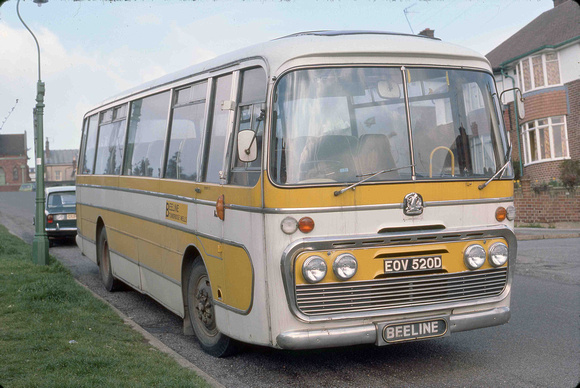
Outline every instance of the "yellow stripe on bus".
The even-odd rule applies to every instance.
[[[227,205],[235,205],[253,207],[262,207],[261,190],[261,185],[260,180],[253,188],[246,187],[214,184],[202,182],[192,182],[143,177],[119,176],[78,175],[77,180],[77,185],[93,185],[124,189],[164,195],[178,196],[186,198],[215,202],[220,195],[224,194]]]
[[[341,187],[320,187],[287,189],[276,187],[270,184],[265,183],[265,204],[267,208],[306,208],[356,206],[390,204],[402,203],[405,195],[414,192],[421,194],[425,202],[504,198],[513,196],[513,181],[495,181],[491,183],[483,190],[478,190],[479,181],[469,182],[463,181],[459,182],[423,182],[369,185],[361,185],[338,196],[333,195]]]

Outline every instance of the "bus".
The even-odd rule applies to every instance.
[[[195,335],[204,351],[219,358],[232,353],[241,342],[284,349],[307,349],[367,344],[382,345],[449,336],[457,332],[504,324],[510,319],[510,294],[517,248],[514,232],[513,171],[510,162],[511,149],[502,119],[502,110],[488,61],[479,53],[429,37],[372,31],[314,31],[290,35],[215,58],[145,84],[107,100],[84,115],[77,179],[78,245],[83,253],[98,265],[105,288],[111,292],[123,283],[149,296],[183,319],[184,334]]]

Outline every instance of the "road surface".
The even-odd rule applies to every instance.
[[[284,351],[248,345],[241,353],[226,359],[216,359],[204,354],[194,338],[182,335],[182,321],[149,298],[129,289],[114,293],[106,292],[100,282],[97,266],[81,255],[73,242],[53,247],[50,252],[70,268],[75,277],[139,324],[167,345],[224,385],[230,387],[390,387],[491,387],[575,387],[580,380],[580,238],[525,241],[519,243],[518,267],[513,286],[512,303],[512,317],[509,323],[502,326],[455,334],[441,339],[381,347],[365,346],[309,351]],[[34,211],[34,193],[0,193],[0,222],[29,243],[35,234],[31,222]]]

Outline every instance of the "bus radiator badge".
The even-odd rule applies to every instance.
[[[421,215],[423,212],[424,207],[423,203],[423,199],[421,195],[417,193],[410,193],[405,196],[403,206],[403,210],[404,214],[408,216],[412,216]]]

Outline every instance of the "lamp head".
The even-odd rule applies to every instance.
[[[47,0],[34,0],[32,1],[40,7],[43,4],[47,3],[49,1]]]

